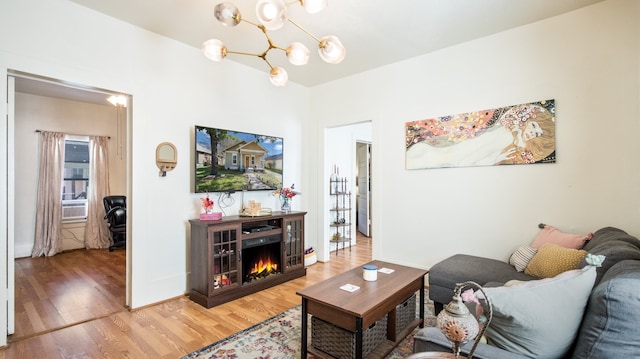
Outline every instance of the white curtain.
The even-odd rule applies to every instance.
[[[105,211],[103,202],[103,198],[110,194],[108,170],[109,166],[108,159],[108,137],[104,136],[90,136],[89,144],[90,180],[90,185],[88,191],[88,212],[85,233],[85,248],[95,248],[93,249],[108,248],[111,244],[111,239],[106,220],[104,219]]]
[[[61,198],[65,153],[65,133],[41,131],[39,176],[36,209],[36,222],[34,246],[32,252],[32,257],[52,256],[61,251],[62,196]]]

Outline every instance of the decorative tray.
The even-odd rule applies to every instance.
[[[260,212],[252,213],[246,209],[239,213],[239,216],[244,217],[255,217],[270,216],[273,214],[272,213],[271,209],[261,209]]]

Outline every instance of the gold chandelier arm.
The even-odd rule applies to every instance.
[[[268,34],[266,28],[262,25],[258,25],[258,28],[261,30],[265,37],[269,45],[269,47],[264,53],[265,56],[266,54],[270,49],[275,48],[281,49],[281,48],[274,44],[272,40]]]
[[[241,21],[244,22],[245,22],[252,25],[258,27],[259,29],[262,25],[259,24],[248,20],[244,18],[241,18]]]
[[[314,39],[318,42],[320,42],[320,39],[298,24],[290,18],[287,18],[288,21],[305,33]]]
[[[290,63],[297,66],[308,64],[310,51],[302,42],[291,42],[286,48],[276,45],[273,41],[268,32],[280,29],[286,20],[316,41],[319,55],[326,63],[337,64],[344,59],[346,51],[339,39],[333,35],[319,38],[287,16],[287,8],[293,5],[299,5],[309,14],[317,13],[327,7],[328,0],[258,0],[256,6],[257,22],[243,18],[237,6],[230,2],[218,3],[214,8],[215,18],[222,24],[229,27],[234,27],[243,22],[253,25],[262,31],[269,45],[262,53],[256,53],[240,51],[230,51],[220,39],[210,39],[202,43],[201,49],[205,57],[215,62],[221,62],[228,54],[232,54],[259,57],[270,67],[270,80],[276,86],[281,87],[287,85],[288,75],[284,68],[272,65],[267,58],[268,53],[273,49],[282,50]]]
[[[269,46],[264,52],[260,53],[253,53],[237,51],[226,50],[227,53],[237,54],[244,55],[253,56],[261,58],[267,63],[270,68],[274,68],[273,67],[266,57],[268,53],[271,49],[277,49],[286,52],[286,49],[279,46],[274,43],[268,34],[266,28],[262,25],[253,23],[249,21],[243,19],[243,21],[247,22],[255,26],[261,30],[265,37],[267,41]]]
[[[251,56],[260,57],[264,56],[264,54],[252,53],[247,52],[235,51],[228,50],[225,52],[233,54],[246,55]]]
[[[262,57],[262,59],[266,62],[270,69],[273,69],[274,68],[271,63],[270,63],[266,57]]]

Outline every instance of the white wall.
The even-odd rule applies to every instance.
[[[466,253],[505,260],[517,246],[530,243],[538,231],[538,222],[549,223],[569,232],[586,233],[607,226],[615,226],[640,236],[639,208],[640,166],[636,155],[640,153],[639,94],[640,3],[634,0],[609,0],[577,11],[320,86],[312,88],[312,114],[320,129],[365,120],[373,121],[373,208],[374,258],[426,268],[455,253]],[[557,164],[434,169],[407,171],[404,165],[404,126],[407,121],[549,99],[556,99]]]
[[[0,72],[2,83],[6,83],[6,70],[11,69],[133,95],[132,121],[129,125],[127,163],[129,174],[127,185],[130,222],[129,245],[131,287],[130,306],[135,308],[184,294],[188,289],[189,219],[198,216],[200,195],[192,193],[193,140],[195,124],[284,137],[286,143],[284,183],[300,183],[300,190],[304,192],[307,174],[303,174],[308,150],[302,148],[303,133],[308,132],[309,90],[293,83],[284,88],[275,88],[269,83],[267,71],[259,71],[231,62],[216,64],[206,59],[199,50],[140,29],[64,0],[6,0],[0,6]],[[165,177],[159,177],[155,161],[156,145],[165,141],[173,142],[178,148],[178,166]],[[314,234],[316,225],[314,208],[310,208],[306,224],[306,231]],[[269,192],[251,195],[273,206],[278,202]],[[294,210],[306,210],[310,195],[294,201]],[[228,208],[228,213],[237,213],[240,197],[236,195],[235,207]],[[6,168],[5,159],[1,159],[2,168]]]
[[[0,94],[5,98],[7,68],[126,93],[133,96],[132,119],[128,133],[128,185],[131,224],[130,245],[131,306],[135,308],[183,294],[187,289],[189,238],[188,219],[197,217],[199,195],[192,194],[193,127],[197,124],[279,136],[286,140],[285,183],[295,183],[304,194],[294,201],[294,210],[307,210],[306,233],[311,244],[323,230],[324,192],[328,170],[317,164],[324,164],[324,129],[347,124],[371,121],[373,132],[374,257],[424,268],[453,253],[464,252],[504,259],[519,244],[528,243],[537,232],[536,224],[542,221],[573,232],[588,232],[606,225],[618,226],[636,235],[640,234],[638,199],[640,167],[636,158],[640,145],[637,141],[639,110],[639,4],[634,0],[608,0],[585,9],[310,89],[292,84],[281,90],[270,85],[266,74],[231,62],[215,65],[204,58],[199,50],[136,28],[64,0],[4,0],[0,5]],[[544,99],[556,98],[558,164],[408,171],[404,169],[404,125],[407,121]],[[170,140],[178,147],[178,167],[161,179],[154,161],[156,144]],[[6,222],[0,222],[0,241],[6,242]],[[277,206],[277,201],[265,192],[259,199]],[[0,167],[6,168],[6,156],[0,156]],[[0,111],[8,106],[1,100]],[[7,292],[0,289],[0,300]],[[5,125],[0,132],[6,138]]]

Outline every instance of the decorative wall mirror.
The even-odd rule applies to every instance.
[[[163,177],[166,176],[166,172],[172,170],[176,167],[177,163],[177,151],[176,146],[169,142],[163,142],[158,145],[156,149],[156,163],[160,171],[159,175]]]

